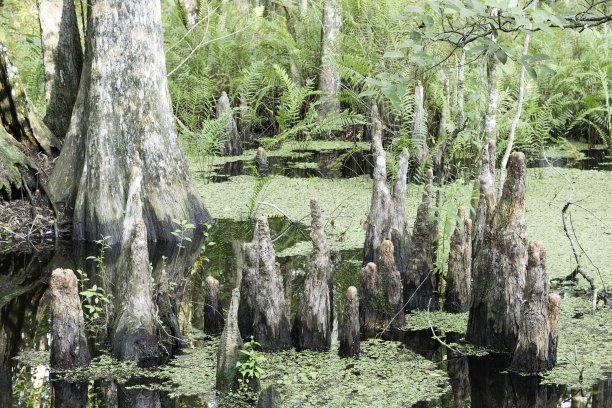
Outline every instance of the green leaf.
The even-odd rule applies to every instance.
[[[383,56],[383,58],[401,58],[405,56],[403,52],[400,50],[396,50],[392,51],[387,51]]]
[[[424,13],[424,10],[421,8],[417,6],[411,5],[405,6],[404,11],[404,12],[409,13],[420,13],[418,14]]]
[[[503,64],[505,64],[507,61],[507,55],[503,49],[501,48],[499,48],[494,51],[494,52],[498,60]]]

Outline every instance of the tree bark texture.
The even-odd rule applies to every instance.
[[[338,54],[340,43],[340,32],[342,28],[342,19],[340,7],[336,0],[324,0],[323,5],[322,33],[321,70],[319,78],[319,90],[328,94],[323,102],[318,107],[319,118],[325,118],[331,114],[340,112],[340,102],[337,98],[340,92],[341,80],[339,72],[333,66],[332,61]]]
[[[224,146],[222,151],[222,155],[227,156],[242,155],[242,149],[240,143],[240,138],[237,127],[236,121],[234,118],[227,93],[224,90],[217,104],[217,118],[226,120],[223,138],[223,142]]]
[[[200,0],[177,0],[181,13],[181,17],[185,26],[189,29],[193,28],[199,20],[200,6]]]
[[[516,152],[512,155],[509,162],[509,172],[498,207],[494,203],[494,190],[487,191],[485,197],[487,208],[487,216],[482,247],[478,253],[473,266],[473,287],[466,339],[476,345],[487,346],[502,351],[514,351],[517,340],[525,283],[525,276],[527,263],[526,214],[525,206],[526,178],[526,166],[524,154]]]
[[[380,286],[384,295],[385,306],[384,307],[386,321],[391,323],[391,327],[396,328],[401,328],[404,323],[404,316],[402,308],[402,281],[400,273],[396,268],[394,257],[394,248],[393,243],[389,240],[385,240],[380,244],[379,258],[377,267],[380,281]]]
[[[149,240],[178,240],[171,232],[177,228],[172,219],[185,220],[199,226],[212,222],[191,180],[177,137],[167,83],[161,19],[161,6],[159,1],[92,0],[88,4],[88,32],[86,44],[86,56],[77,99],[62,151],[50,180],[50,192],[56,202],[64,202],[70,208],[74,208],[73,221],[73,239],[94,241],[102,235],[110,236],[109,245],[121,241],[123,216],[129,184],[130,165],[138,151],[142,161],[143,189],[142,193],[143,215]]]
[[[359,310],[359,303],[357,295],[357,290],[354,286],[350,286],[347,290],[346,299],[344,307],[342,325],[340,335],[339,355],[342,357],[352,357],[359,358],[360,350],[360,333]]]
[[[510,370],[534,373],[552,368],[556,362],[556,353],[552,361],[549,355],[551,339],[557,336],[551,335],[550,331],[557,332],[558,326],[553,327],[549,313],[548,278],[546,270],[546,255],[542,243],[537,241],[530,241],[528,252],[528,261],[525,282],[524,302],[521,308],[521,317],[519,328],[517,344],[510,367]]]
[[[260,393],[257,404],[257,408],[281,408],[281,398],[280,394],[277,390],[274,385],[270,385]]]
[[[236,369],[235,367],[239,357],[240,351],[243,347],[243,343],[240,332],[238,328],[238,305],[240,301],[240,292],[238,288],[232,290],[232,296],[225,327],[221,336],[219,346],[217,360],[216,385],[217,390],[224,392],[230,392],[236,385]]]
[[[491,192],[495,193],[495,141],[489,140],[485,146],[482,155],[480,175],[478,179],[479,199],[475,207],[475,214],[471,217],[474,221],[472,231],[472,258],[475,259],[482,245],[487,217],[488,207],[486,201],[487,192]],[[495,194],[493,194],[493,204],[496,204]]]
[[[143,218],[143,207],[141,185],[143,179],[141,168],[142,164],[137,153],[132,167],[124,222],[118,273],[114,295],[115,322],[113,327],[112,344],[112,353],[115,358],[126,360],[150,360],[158,356],[158,331],[157,326],[158,316],[154,306],[151,290],[151,275],[149,267],[149,259],[146,227]]]
[[[253,324],[256,307],[256,301],[259,276],[259,231],[256,224],[253,235],[253,240],[249,243],[243,243],[244,263],[240,285],[240,301],[238,315],[238,321],[240,332],[245,339],[249,338],[254,334],[253,329]]]
[[[223,312],[220,295],[219,286],[219,281],[211,276],[207,276],[205,283],[205,293],[204,316],[204,332],[212,335],[216,335],[222,332],[224,324]]]
[[[76,101],[83,62],[83,54],[74,1],[70,0],[38,0],[38,11],[41,34],[45,80],[45,94],[47,107],[44,122],[57,137],[63,138],[68,130],[74,105]]]
[[[377,262],[379,257],[379,247],[383,240],[387,239],[393,241],[394,251],[394,258],[397,270],[403,275],[406,269],[410,244],[410,236],[407,224],[406,213],[406,179],[409,157],[407,148],[402,150],[392,195],[387,186],[386,156],[382,143],[382,126],[381,121],[375,118],[373,123],[372,148],[376,162],[373,174],[373,188],[369,214],[368,214],[364,247],[364,257],[362,267],[371,262]]]
[[[90,360],[90,356],[85,335],[84,320],[78,289],[78,283],[75,274],[69,269],[55,269],[51,275],[50,288],[52,299],[53,322],[52,327],[52,338],[50,360],[51,368],[59,370],[67,370],[87,366]]]
[[[24,87],[20,82],[17,70],[10,61],[6,47],[0,42],[0,193],[4,193],[9,200],[12,195],[12,188],[20,189],[22,185],[22,172],[38,173],[38,169],[34,161],[29,158],[25,151],[32,149],[41,151],[50,156],[53,148],[58,148],[62,145],[59,141],[38,116],[26,95]]]
[[[261,348],[266,351],[276,351],[291,348],[291,339],[290,335],[287,305],[283,289],[283,281],[280,272],[280,265],[276,262],[274,248],[270,237],[270,233],[267,216],[259,217],[257,224],[259,243],[259,276],[255,300],[255,313],[253,321],[253,332],[255,341],[261,344]]]
[[[424,88],[422,82],[418,81],[414,88],[415,96],[414,118],[413,121],[413,133],[412,138],[416,153],[414,158],[415,176],[415,180],[420,180],[424,174],[425,168],[424,166],[429,154],[429,148],[427,144],[427,140],[428,130],[425,116],[424,97]]]
[[[435,220],[427,220],[432,216],[431,212],[433,204],[433,171],[428,169],[425,178],[425,188],[421,203],[418,208],[413,230],[408,258],[408,265],[405,276],[404,285],[404,300],[407,305],[407,311],[416,309],[425,311],[428,307],[432,310],[437,310],[438,304],[437,288],[438,284],[434,269],[435,244],[434,240],[437,234],[438,224]]]
[[[313,246],[313,250],[303,292],[301,296],[292,332],[294,344],[298,350],[308,349],[313,350],[329,350],[331,343],[331,311],[330,290],[328,286],[328,279],[331,274],[330,250],[328,246],[319,202],[316,198],[310,198],[311,220],[311,231],[310,235]]]
[[[496,140],[496,130],[497,104],[499,95],[498,86],[497,59],[494,53],[489,53],[487,59],[487,76],[488,80],[487,91],[486,109],[484,133],[484,139],[488,141],[491,140]]]
[[[453,313],[463,313],[468,311],[471,294],[472,243],[471,240],[471,232],[472,224],[471,219],[466,218],[466,210],[463,206],[458,209],[459,220],[451,238],[445,296],[444,310]]]

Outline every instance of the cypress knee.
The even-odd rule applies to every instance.
[[[404,280],[404,298],[407,304],[407,310],[426,310],[429,306],[431,310],[438,310],[437,278],[434,272],[434,248],[438,225],[436,221],[430,220],[433,203],[433,174],[432,170],[428,170],[425,177],[425,190],[423,194],[422,201],[418,208],[411,239],[411,244],[408,257],[409,261]]]
[[[297,349],[328,350],[331,344],[330,293],[328,285],[328,278],[331,269],[330,258],[330,252],[325,233],[319,204],[317,198],[310,198],[311,216],[311,231],[310,235],[313,246],[313,251],[303,293],[301,297],[293,329],[293,335],[294,343]]]
[[[236,122],[234,118],[227,93],[224,90],[218,102],[217,109],[217,119],[225,119],[224,138],[224,147],[222,151],[222,155],[229,156],[233,156],[242,154],[242,149],[240,145],[240,139]]]
[[[352,357],[359,358],[360,348],[360,339],[359,306],[357,296],[357,290],[353,285],[347,289],[346,301],[344,307],[342,326],[340,336],[339,355],[342,357]]]
[[[360,276],[359,318],[361,330],[367,332],[375,330],[379,324],[378,305],[379,301],[379,278],[376,264],[371,262],[361,269]]]
[[[527,263],[526,214],[525,208],[526,176],[525,154],[517,152],[511,156],[509,164],[509,174],[504,186],[499,205],[495,206],[494,190],[486,191],[485,200],[487,207],[487,216],[482,246],[475,259],[473,269],[473,287],[466,339],[477,345],[491,347],[500,351],[514,352],[516,345],[525,284],[525,276]]]
[[[236,387],[237,382],[236,375],[236,364],[238,360],[240,352],[243,348],[243,342],[238,327],[238,307],[240,299],[240,292],[238,288],[232,290],[232,297],[228,313],[227,321],[220,338],[217,359],[216,384],[217,391],[228,392]]]
[[[244,265],[242,271],[242,276],[240,286],[240,302],[238,316],[238,322],[241,334],[247,339],[253,335],[253,324],[255,313],[255,307],[259,275],[259,239],[258,228],[255,226],[253,240],[249,243],[244,243],[242,247],[244,255]]]
[[[255,159],[255,163],[257,171],[260,177],[267,177],[268,175],[268,165],[267,156],[266,152],[264,148],[260,146],[257,151]]]
[[[470,219],[466,219],[466,210],[463,206],[458,209],[459,220],[451,238],[445,296],[444,310],[453,313],[461,313],[469,311],[469,305],[471,289],[472,246],[471,237],[471,233],[472,223]]]
[[[270,232],[267,217],[263,216],[258,221],[256,226],[259,240],[258,244],[259,260],[259,276],[255,301],[255,311],[253,325],[253,332],[255,340],[260,343],[263,350],[270,351],[276,351],[291,348],[291,342],[286,302],[283,289],[283,282],[280,272],[280,265],[276,262],[274,248],[270,236]]]
[[[385,323],[391,322],[391,326],[395,328],[402,328],[404,321],[404,315],[402,309],[402,295],[401,278],[400,274],[395,267],[394,255],[394,247],[392,241],[386,240],[381,243],[380,250],[380,255],[378,265],[378,270],[381,288],[384,295],[383,300],[384,304],[382,306],[383,318]]]
[[[533,241],[529,243],[528,263],[526,272],[524,301],[522,305],[517,345],[515,350],[510,368],[515,371],[536,372],[551,368],[553,364],[549,363],[549,320],[548,311],[549,307],[548,290],[548,282],[546,270],[546,255],[541,242]]]
[[[555,293],[550,293],[548,296],[548,322],[549,344],[548,359],[551,368],[556,364],[557,356],[558,334],[559,322],[561,307],[561,296]]]
[[[215,335],[221,333],[223,329],[224,321],[221,301],[219,287],[219,281],[211,276],[207,276],[205,283],[205,294],[204,317],[204,333]]]
[[[370,262],[378,262],[379,248],[382,241],[388,239],[392,241],[394,246],[394,258],[397,269],[402,277],[406,270],[410,241],[410,237],[407,224],[406,213],[406,179],[409,155],[407,149],[403,150],[400,156],[399,166],[392,194],[390,193],[387,185],[386,158],[382,143],[382,125],[379,119],[374,118],[372,140],[372,147],[375,158],[375,167],[373,173],[374,180],[370,208],[367,220],[366,235],[364,246],[364,257],[362,266],[366,266]]]
[[[50,288],[52,299],[53,322],[52,327],[52,338],[50,360],[51,368],[65,370],[88,365],[90,360],[90,356],[84,332],[84,319],[79,296],[77,278],[71,269],[55,269],[52,274],[50,282]]]

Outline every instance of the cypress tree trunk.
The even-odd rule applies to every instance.
[[[181,16],[186,27],[190,29],[199,21],[200,5],[200,0],[177,0],[179,7],[181,11]]]
[[[418,81],[414,89],[415,95],[415,100],[413,126],[413,133],[412,138],[415,146],[418,148],[414,158],[415,174],[417,180],[420,180],[423,175],[424,165],[429,154],[429,148],[427,144],[427,125],[425,119],[424,96],[424,88],[421,81]]]
[[[319,79],[319,90],[328,94],[324,102],[319,105],[319,117],[324,118],[331,114],[340,112],[340,102],[337,98],[340,91],[341,80],[339,72],[332,67],[332,60],[338,53],[340,43],[339,38],[342,25],[342,17],[340,13],[340,6],[336,0],[324,0],[323,5],[322,36],[321,71]]]
[[[253,333],[253,320],[255,315],[256,305],[257,289],[259,277],[259,234],[257,226],[254,229],[253,240],[249,243],[243,243],[244,262],[244,266],[242,270],[242,276],[240,284],[240,298],[238,314],[238,323],[240,332],[245,339],[250,338]]]
[[[45,94],[47,106],[44,122],[57,137],[63,138],[68,130],[74,105],[76,101],[83,62],[83,55],[74,2],[70,0],[37,0],[45,74]]]
[[[463,93],[464,81],[465,49],[462,48],[458,62],[457,71],[457,125],[459,128],[463,127],[465,121],[464,106],[464,91]]]
[[[483,151],[482,156],[480,175],[478,181],[479,199],[475,207],[475,214],[471,217],[474,221],[472,231],[472,258],[474,261],[482,245],[488,212],[488,207],[486,201],[486,196],[488,192],[493,192],[493,206],[496,202],[495,197],[495,141],[489,140]]]
[[[484,135],[486,141],[492,140],[496,141],[496,123],[497,103],[499,94],[498,87],[497,60],[496,56],[492,53],[489,53],[487,60],[487,71],[488,83],[487,94],[486,109]]]
[[[239,357],[240,351],[243,347],[243,343],[240,332],[238,328],[238,304],[240,300],[239,288],[234,288],[232,292],[232,296],[227,318],[227,323],[224,328],[220,339],[217,358],[216,385],[217,390],[224,392],[228,392],[236,387],[237,383],[235,367]]]
[[[219,281],[211,276],[207,276],[205,283],[205,294],[204,317],[204,332],[208,334],[213,334],[213,335],[221,333],[224,325],[223,311],[221,301],[219,289]]]
[[[178,240],[171,232],[177,228],[172,219],[183,220],[201,226],[212,221],[192,183],[178,142],[167,84],[161,20],[161,7],[159,1],[136,0],[127,2],[119,0],[93,0],[88,3],[88,31],[84,69],[71,122],[62,151],[50,180],[50,191],[55,201],[62,202],[73,209],[73,239],[94,241],[102,235],[110,237],[110,245],[121,241],[121,229],[127,194],[130,164],[138,152],[142,161],[143,189],[142,193],[143,215],[149,240]]]
[[[482,246],[476,257],[473,268],[473,287],[466,339],[477,345],[488,346],[501,351],[514,351],[517,340],[525,283],[527,259],[526,218],[525,202],[526,182],[526,169],[525,156],[521,153],[513,153],[509,163],[509,172],[498,207],[494,203],[495,192],[491,190],[486,192],[487,215]]]
[[[325,233],[319,204],[317,198],[310,198],[311,218],[311,238],[313,245],[313,250],[304,289],[302,294],[293,328],[292,336],[297,349],[328,350],[331,344],[331,312],[330,291],[328,285],[328,278],[331,272],[330,253]]]

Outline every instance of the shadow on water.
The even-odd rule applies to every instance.
[[[0,255],[0,407],[21,406],[59,406],[74,407],[85,406],[84,401],[95,407],[151,407],[202,406],[202,400],[191,396],[171,398],[167,392],[154,389],[155,381],[164,381],[139,378],[139,374],[131,374],[123,381],[98,380],[82,383],[52,382],[44,358],[50,347],[50,299],[46,292],[48,279],[53,268],[64,267],[85,271],[90,279],[89,285],[104,284],[94,261],[86,258],[99,254],[98,247],[64,243],[57,248],[46,252],[31,253],[17,252]],[[482,408],[491,407],[526,408],[570,407],[612,408],[612,377],[599,383],[591,390],[571,390],[564,386],[540,385],[538,377],[527,377],[503,372],[508,362],[504,356],[465,357],[449,351],[433,339],[429,330],[393,333],[390,339],[402,341],[405,346],[431,361],[432,366],[446,369],[450,382],[448,392],[437,400],[419,402],[415,407],[447,408],[466,407]],[[202,329],[203,283],[207,275],[219,278],[224,309],[228,306],[230,293],[242,264],[241,243],[252,239],[252,227],[249,223],[218,219],[208,235],[213,244],[201,251],[199,242],[180,248],[175,244],[150,244],[150,258],[155,283],[164,270],[171,276],[174,298],[173,312],[183,334],[190,321],[196,329]],[[278,257],[285,283],[285,295],[293,310],[290,316],[294,315],[303,286],[309,254]],[[347,286],[358,286],[361,251],[347,251],[342,253],[333,281],[335,315],[341,310]],[[271,217],[270,222],[272,238],[278,237],[275,246],[278,252],[310,239],[307,227],[299,224],[284,233],[290,222],[280,217]],[[118,254],[113,247],[105,253],[105,265],[108,277],[122,272],[116,269]],[[460,336],[447,335],[446,342],[459,342]],[[15,360],[17,355],[24,352],[30,353],[31,357]],[[134,390],[134,385],[147,387]],[[200,390],[208,394],[212,390]],[[208,406],[224,406],[216,403]]]
[[[349,149],[339,149],[330,151],[304,150],[294,150],[295,156],[291,157],[281,156],[274,156],[268,157],[268,174],[297,178],[309,178],[313,177],[328,178],[349,178],[371,173],[373,169],[372,158],[368,151]],[[233,176],[254,174],[255,163],[254,159],[249,161],[241,160],[228,162],[215,168],[210,178],[211,182],[222,182],[227,181]]]

